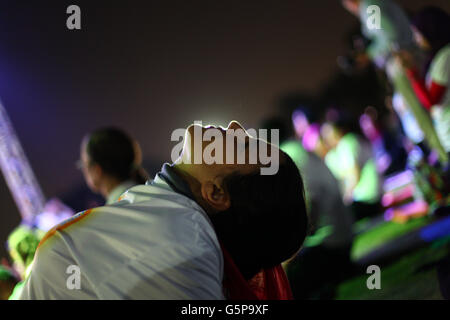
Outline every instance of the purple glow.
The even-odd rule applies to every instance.
[[[320,137],[320,125],[315,123],[313,123],[308,127],[303,136],[302,143],[305,149],[310,152],[313,152],[315,149]]]

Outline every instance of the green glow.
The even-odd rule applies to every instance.
[[[378,201],[378,193],[379,183],[378,176],[375,163],[373,159],[369,159],[366,163],[362,169],[360,175],[360,179],[357,185],[353,191],[353,198],[355,201],[366,202],[372,203]]]
[[[306,166],[308,158],[308,154],[307,152],[299,141],[292,140],[283,143],[280,145],[280,149],[290,156],[299,169],[300,169]]]
[[[333,233],[333,226],[324,226],[316,231],[313,235],[308,236],[305,241],[304,244],[305,247],[312,247],[320,245],[325,239]]]
[[[393,222],[386,222],[366,232],[361,234],[354,239],[352,250],[352,259],[359,259],[370,252],[402,235],[410,232],[428,224],[430,220],[429,216],[420,218],[413,219],[404,224],[401,224]]]
[[[0,266],[0,281],[4,281],[9,279],[14,276],[13,275],[10,271],[1,265]]]
[[[15,286],[13,291],[11,295],[8,299],[9,300],[18,300],[20,296],[20,294],[25,284],[25,281],[21,281]]]
[[[25,269],[30,266],[30,265],[33,260],[35,252],[40,241],[44,234],[44,231],[32,229],[24,225],[20,225],[19,227],[15,228],[8,238],[8,242],[9,252],[13,260],[23,266],[24,270]]]
[[[336,148],[328,152],[325,158],[325,162],[328,167],[341,184],[343,193],[346,194],[353,188],[352,192],[353,200],[363,202],[373,203],[378,200],[379,192],[379,179],[374,160],[370,159],[366,162],[362,168],[358,168],[358,159],[360,150],[360,146],[357,135],[350,133],[341,138]]]

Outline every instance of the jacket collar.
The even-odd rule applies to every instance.
[[[173,164],[165,163],[162,167],[161,171],[157,174],[159,178],[166,182],[172,190],[187,197],[192,200],[196,201],[192,192],[187,182],[184,181],[175,171]]]
[[[122,194],[130,188],[137,184],[135,182],[130,180],[126,180],[112,190],[108,196],[106,200],[106,205],[111,204],[117,201]]]

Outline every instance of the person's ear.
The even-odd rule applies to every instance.
[[[140,145],[137,140],[133,140],[133,148],[135,156],[134,163],[135,165],[140,166],[141,166],[142,162],[142,150],[140,146]]]
[[[201,194],[203,198],[207,203],[210,207],[217,211],[225,211],[230,207],[231,203],[229,195],[227,191],[223,187],[218,184],[211,181],[207,181],[201,184]]]
[[[98,187],[99,181],[101,181],[103,176],[103,171],[99,164],[93,163],[89,168],[89,174],[95,186]]]

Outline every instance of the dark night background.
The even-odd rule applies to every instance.
[[[239,120],[247,127],[256,128],[262,119],[275,113],[281,96],[295,92],[317,93],[337,71],[336,57],[346,51],[345,36],[357,24],[357,20],[342,8],[338,0],[316,1],[295,0],[225,1],[42,1],[0,0],[0,98],[9,115],[46,197],[66,195],[86,188],[81,173],[73,166],[79,155],[80,141],[85,133],[98,127],[112,124],[123,128],[140,141],[148,171],[153,175],[162,162],[170,160],[170,150],[176,144],[169,141],[173,129],[185,127],[196,119],[223,125],[234,119]],[[7,256],[3,245],[8,234],[20,221],[19,213],[2,176],[0,180],[0,257]],[[71,3],[81,6],[82,30],[72,32],[66,28],[66,9]],[[450,2],[446,0],[403,0],[397,2],[413,12],[426,4],[436,4],[450,12]]]

